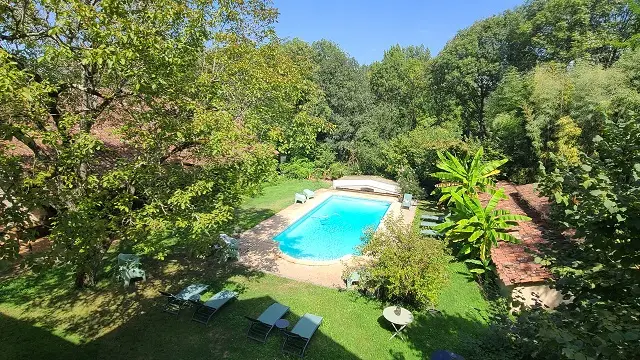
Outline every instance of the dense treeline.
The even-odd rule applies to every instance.
[[[592,0],[536,0],[504,13],[478,22],[459,32],[435,58],[423,47],[392,47],[385,52],[383,59],[368,66],[360,66],[334,43],[323,40],[310,45],[294,40],[315,63],[314,80],[324,92],[331,114],[328,119],[334,126],[332,131],[320,134],[319,139],[326,144],[338,161],[346,163],[349,168],[339,167],[342,171],[390,176],[407,184],[417,179],[422,186],[429,186],[432,180],[427,176],[433,169],[436,150],[453,150],[463,153],[482,144],[493,157],[505,157],[511,160],[506,167],[506,175],[514,182],[531,182],[537,180],[539,162],[549,165],[549,153],[570,153],[589,148],[590,139],[601,129],[605,118],[616,117],[623,118],[633,113],[638,89],[633,84],[637,76],[633,67],[640,23],[633,3],[623,0],[608,1]],[[318,156],[326,158],[324,145]]]

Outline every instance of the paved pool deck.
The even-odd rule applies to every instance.
[[[344,283],[341,278],[344,266],[350,263],[351,259],[347,258],[329,262],[319,262],[294,259],[282,253],[273,238],[289,226],[332,195],[336,195],[367,199],[391,201],[391,205],[381,222],[381,227],[386,217],[401,217],[406,224],[411,225],[417,208],[413,205],[408,209],[401,209],[401,202],[397,197],[328,189],[322,189],[315,192],[316,196],[305,203],[292,204],[275,215],[240,235],[240,264],[257,270],[292,279],[311,283],[327,287],[344,288]]]

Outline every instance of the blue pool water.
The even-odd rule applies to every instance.
[[[347,255],[355,253],[355,248],[361,243],[365,230],[370,227],[376,228],[389,207],[389,202],[338,196],[331,196],[274,238],[279,244],[280,250],[284,253],[295,258],[313,260],[335,260]]]

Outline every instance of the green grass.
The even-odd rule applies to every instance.
[[[323,324],[312,340],[306,359],[385,359],[394,357],[401,359],[419,359],[440,348],[458,350],[460,340],[467,336],[472,336],[485,327],[482,315],[486,312],[486,304],[477,287],[462,264],[451,264],[451,281],[444,290],[438,307],[444,315],[436,316],[416,313],[415,320],[406,330],[406,340],[395,339],[388,341],[392,329],[381,316],[383,304],[360,296],[355,293],[326,288],[241,269],[226,272],[209,263],[181,260],[146,265],[152,277],[145,283],[139,283],[137,292],[123,290],[118,284],[104,282],[95,289],[80,291],[71,289],[72,275],[62,270],[52,271],[38,276],[31,274],[4,279],[0,284],[0,328],[12,331],[0,331],[0,343],[4,344],[0,358],[147,359],[280,359],[279,348],[282,338],[277,332],[271,334],[266,345],[246,339],[245,334],[248,324],[243,315],[255,317],[275,300],[292,307],[286,318],[293,323],[307,311],[324,317]],[[158,296],[157,290],[166,289],[177,292],[182,286],[195,281],[211,284],[211,290],[204,298],[225,287],[240,291],[239,299],[229,304],[215,315],[208,327],[189,321],[193,309],[186,309],[176,318],[160,311],[165,299]]]
[[[448,349],[464,353],[467,359],[474,359],[473,354],[465,353],[461,342],[483,331],[488,305],[464,264],[454,262],[449,265],[450,281],[443,290],[437,307],[443,314],[439,317],[415,311],[415,321],[405,330],[406,340],[388,339],[392,333],[391,326],[380,316],[386,304],[360,296],[356,293],[307,284],[238,267],[223,268],[206,260],[176,258],[163,261],[144,260],[149,279],[126,290],[110,279],[105,279],[94,288],[79,291],[72,288],[74,274],[63,267],[36,274],[25,272],[8,272],[0,276],[0,359],[208,359],[281,359],[280,346],[283,337],[275,330],[265,345],[245,338],[248,322],[243,315],[255,317],[272,302],[277,301],[290,306],[291,312],[285,317],[293,323],[307,311],[324,317],[323,324],[313,338],[305,359],[425,359],[434,349]],[[240,293],[239,298],[215,314],[207,327],[189,320],[194,309],[186,309],[177,318],[161,311],[165,299],[159,296],[158,290],[176,291],[192,282],[202,282],[210,285],[210,290],[203,299],[224,288],[234,289]],[[290,203],[291,193],[306,188],[318,188],[325,184],[300,181],[287,181],[266,189],[264,195],[255,198],[245,205],[247,209],[268,209],[274,212]],[[426,211],[426,204],[417,216]]]
[[[330,182],[311,180],[280,179],[276,182],[265,186],[261,195],[248,199],[240,208],[238,212],[238,226],[239,230],[246,230],[255,226],[293,203],[294,195],[296,192],[301,193],[303,189],[316,190],[322,188],[327,188],[331,186]]]

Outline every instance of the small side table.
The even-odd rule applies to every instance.
[[[275,327],[279,329],[280,331],[284,331],[285,330],[289,327],[290,323],[288,320],[284,319],[280,319],[275,322]]]
[[[390,340],[397,335],[404,340],[400,332],[409,324],[413,321],[413,317],[412,313],[408,310],[404,308],[397,306],[389,306],[383,310],[383,316],[386,320],[390,322],[395,330],[395,333],[388,339]]]

